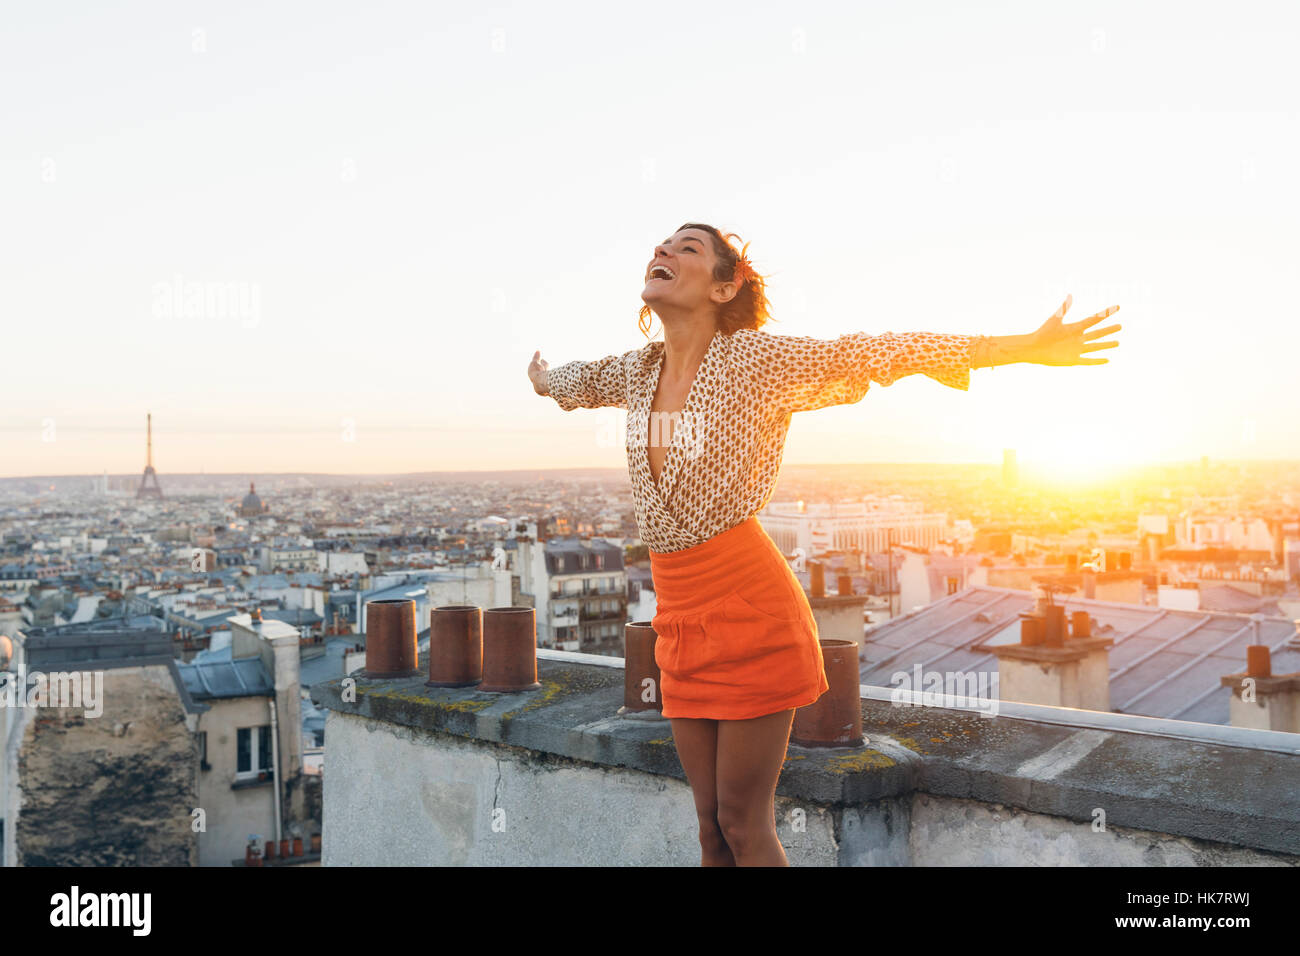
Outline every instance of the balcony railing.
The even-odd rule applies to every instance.
[[[627,620],[627,610],[623,607],[615,609],[602,611],[600,610],[590,611],[584,610],[581,615],[581,621],[588,622],[619,620]]]
[[[627,594],[625,585],[603,586],[596,586],[585,586],[580,589],[562,589],[552,590],[550,594],[551,600],[571,597],[577,597],[602,594],[608,595],[621,594]]]

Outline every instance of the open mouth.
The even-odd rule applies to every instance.
[[[657,265],[650,270],[648,281],[662,280],[663,281],[670,281],[676,278],[675,274],[667,266]]]

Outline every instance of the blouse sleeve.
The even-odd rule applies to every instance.
[[[776,335],[743,328],[736,333],[754,376],[769,399],[790,412],[812,410],[832,405],[857,403],[866,393],[872,381],[884,387],[907,375],[920,373],[952,388],[968,390],[976,336],[925,332],[869,334],[864,332],[849,333],[833,339]]]
[[[627,407],[627,386],[626,363],[638,350],[633,350],[622,355],[610,355],[595,361],[573,361],[549,370],[548,375],[549,394],[563,410],[570,411],[576,408]]]

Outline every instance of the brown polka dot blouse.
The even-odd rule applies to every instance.
[[[613,406],[627,409],[627,456],[636,517],[643,542],[655,553],[687,549],[745,521],[767,503],[774,490],[792,413],[860,401],[872,381],[886,387],[905,375],[921,373],[947,386],[967,391],[976,336],[924,332],[871,334],[849,333],[830,340],[743,329],[730,334],[716,332],[697,371],[681,412],[650,414],[664,356],[663,341],[591,362],[574,361],[549,370],[549,393],[563,410]],[[657,483],[650,472],[647,445],[663,434],[673,435]],[[660,419],[672,415],[671,427]]]

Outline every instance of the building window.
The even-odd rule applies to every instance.
[[[237,776],[255,776],[262,772],[271,772],[271,740],[270,727],[265,725],[260,727],[242,728],[237,729]]]

